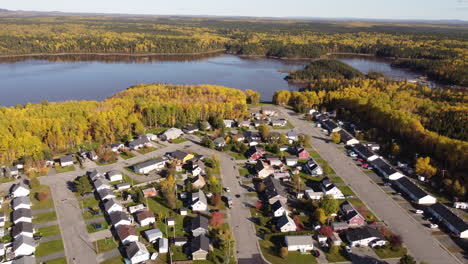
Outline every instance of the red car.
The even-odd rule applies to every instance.
[[[317,250],[312,250],[311,253],[314,257],[319,257],[320,256],[320,252]]]
[[[361,165],[363,168],[368,168],[369,166],[370,165],[365,163]]]
[[[359,162],[361,162],[365,161],[361,158],[355,159]]]

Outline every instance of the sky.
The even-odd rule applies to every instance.
[[[4,0],[0,0],[0,8],[15,10],[102,13],[143,14],[166,15],[201,15],[234,16],[281,17],[341,18],[392,19],[401,19],[434,20],[449,19],[468,20],[468,0],[234,0],[127,0]]]

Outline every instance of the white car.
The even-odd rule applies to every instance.
[[[420,209],[414,211],[416,212],[414,213],[418,214],[422,214],[425,212],[422,210],[418,210]]]
[[[228,187],[226,187],[225,190],[225,192],[229,193],[230,192],[230,188]]]
[[[436,224],[432,224],[432,223],[429,225],[431,229],[439,228],[438,227],[438,225]]]
[[[346,245],[345,249],[348,254],[352,253],[352,251],[351,247],[347,246]]]

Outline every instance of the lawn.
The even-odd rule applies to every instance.
[[[400,247],[395,250],[392,250],[389,246],[385,246],[381,248],[375,248],[373,249],[378,256],[382,259],[395,258],[400,258],[404,256],[407,252],[407,249],[403,247]]]
[[[339,183],[344,183],[344,181],[342,180],[343,179],[337,176],[331,176],[333,177],[329,177],[332,182],[336,184]]]
[[[58,235],[60,234],[60,230],[58,225],[54,225],[50,226],[44,227],[38,229],[38,233],[42,236],[44,237]]]
[[[118,247],[118,243],[112,238],[108,238],[104,239],[98,240],[92,243],[95,245],[97,253],[98,252],[103,252],[108,251],[114,249]]]
[[[5,183],[10,182],[15,180],[15,178],[13,177],[1,177],[0,180],[0,184],[3,183]]]
[[[165,127],[155,127],[157,128],[148,129],[146,130],[146,134],[151,133],[151,134],[155,134],[156,135],[161,133],[167,130],[169,128]]]
[[[343,194],[343,195],[348,196],[355,196],[355,194],[351,189],[349,186],[338,186],[338,190],[339,188]]]
[[[56,213],[54,212],[46,212],[44,213],[38,214],[33,216],[33,223],[42,223],[56,220],[57,218]]]
[[[123,182],[126,182],[132,184],[130,185],[135,185],[140,183],[142,183],[138,181],[133,179],[129,176],[125,174],[123,174]]]
[[[244,168],[240,168],[239,171],[240,176],[245,176],[249,174],[249,173],[248,169]]]
[[[125,160],[135,157],[135,155],[130,152],[124,153],[126,152],[122,152],[121,154],[120,152],[120,156]]]
[[[52,241],[41,243],[36,248],[36,249],[35,253],[36,257],[40,257],[44,256],[57,252],[63,251],[64,249],[63,243],[62,240],[52,240]]]
[[[44,185],[39,185],[41,186],[31,189],[30,195],[30,199],[32,203],[32,205],[31,209],[33,210],[40,209],[53,208],[54,204],[51,196],[50,195],[50,189],[48,186]],[[45,192],[49,193],[49,198],[43,201],[40,201],[35,198],[36,193],[40,193],[41,192]]]
[[[272,242],[264,240],[260,240],[259,243],[261,249],[264,257],[266,258],[266,260],[273,264],[279,264],[302,263],[311,263],[309,264],[317,263],[316,259],[310,254],[301,254],[298,252],[289,252],[287,257],[283,258],[278,255],[278,250],[276,246]]]
[[[148,206],[150,210],[156,214],[162,214],[168,217],[172,211],[164,205],[159,202],[160,198],[154,197],[153,197],[148,199]],[[177,213],[176,215],[171,217],[175,218],[175,226],[173,227],[167,227],[168,231],[172,236],[173,232],[172,228],[175,228],[175,235],[178,236],[183,236],[187,235],[183,228],[184,216],[182,216],[178,214]],[[161,221],[157,220],[157,225],[160,230],[167,236],[166,231],[166,224],[163,219],[163,221]]]
[[[233,157],[237,160],[246,160],[247,158],[244,154],[233,152],[229,153],[229,155]]]
[[[58,259],[54,259],[49,261],[43,262],[46,264],[67,264],[67,262],[66,258],[56,258]]]
[[[310,156],[313,158],[321,158],[321,157],[318,153],[317,151],[309,151]]]
[[[246,196],[251,197],[258,197],[258,194],[255,192],[250,192],[246,194]]]
[[[175,246],[173,245],[171,246],[172,260],[175,261],[182,261],[189,260],[189,257],[183,252],[183,248],[179,246]]]
[[[329,252],[324,254],[326,254],[326,259],[330,262],[347,262],[348,260],[347,254],[343,246],[341,246],[336,254],[333,254]]]
[[[66,172],[75,171],[75,167],[72,165],[73,166],[68,166],[64,167],[58,166],[55,167],[55,170],[57,174]]]
[[[175,144],[179,144],[187,141],[187,139],[183,138],[176,138],[178,139],[171,140],[171,143]]]
[[[97,229],[92,226],[94,225],[87,225],[87,229],[88,233],[92,233],[107,229],[108,229],[108,224],[106,220],[105,220],[99,224],[103,225],[101,229]]]
[[[118,257],[113,257],[115,258],[108,259],[102,262],[99,263],[101,264],[120,264],[124,263],[124,258],[120,256],[116,256]]]
[[[146,147],[142,148],[138,150],[136,151],[141,154],[146,154],[154,151],[157,149],[154,147]]]

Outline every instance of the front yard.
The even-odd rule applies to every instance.
[[[313,264],[318,262],[310,253],[302,254],[298,252],[288,252],[288,255],[283,259],[279,254],[279,246],[275,245],[272,241],[260,240],[259,243],[262,253],[266,260],[273,264],[281,264],[304,263],[309,263]]]
[[[112,238],[108,238],[104,239],[98,240],[93,243],[95,247],[97,252],[103,252],[108,251],[114,249],[118,247],[118,243]]]
[[[40,235],[44,237],[58,235],[60,234],[60,230],[58,225],[54,225],[50,226],[44,227],[38,229],[37,232]]]
[[[386,245],[386,246],[379,248],[375,248],[373,249],[378,256],[382,259],[396,258],[400,258],[407,254],[407,249],[403,247],[399,247],[394,250],[389,247],[391,246]]]
[[[35,253],[36,257],[40,257],[44,256],[57,252],[63,251],[64,249],[63,243],[62,240],[52,240],[52,241],[41,243],[37,246],[36,251]]]
[[[75,171],[75,167],[72,165],[70,166],[63,167],[59,166],[57,166],[56,165],[55,170],[57,174],[66,172]]]
[[[52,198],[50,194],[50,188],[45,185],[41,185],[37,187],[30,190],[30,199],[32,204],[31,209],[33,210],[42,209],[53,208],[54,204]],[[41,193],[44,194],[48,194],[48,197],[42,201],[37,200],[37,195]]]
[[[44,213],[38,214],[33,216],[33,223],[41,223],[53,221],[57,220],[57,217],[55,212],[46,212]]]

